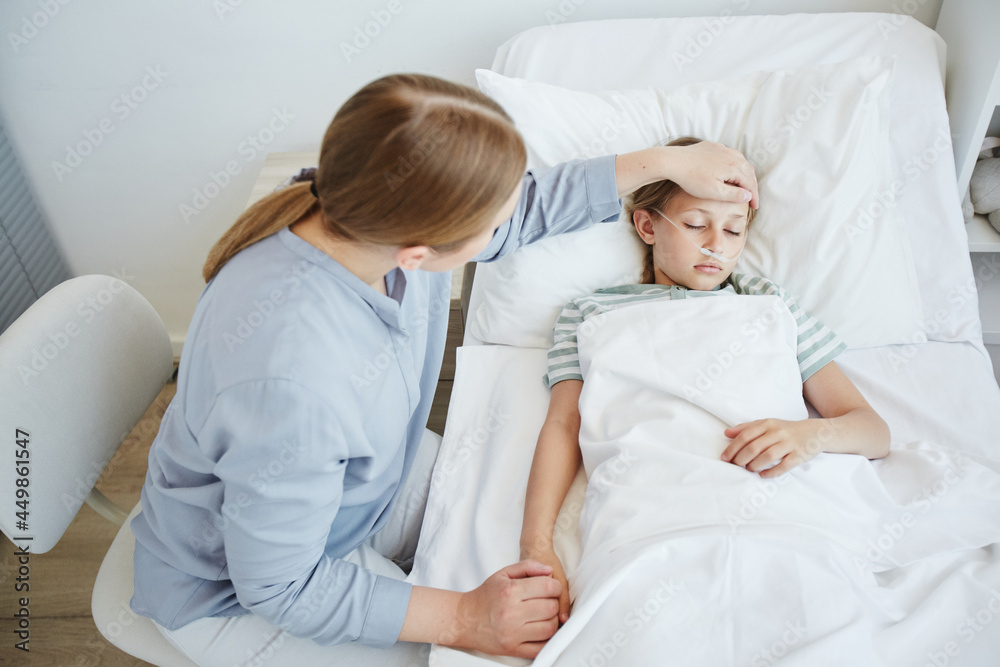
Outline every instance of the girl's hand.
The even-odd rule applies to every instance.
[[[552,547],[537,551],[529,551],[522,548],[521,555],[522,559],[530,558],[552,568],[552,578],[560,582],[562,589],[559,598],[559,625],[566,624],[570,611],[569,584],[560,560]]]
[[[499,571],[490,577],[479,587],[462,595],[458,607],[458,618],[461,624],[460,636],[451,645],[478,650],[490,654],[534,658],[558,628],[559,599],[563,586],[550,576],[553,568],[532,560],[524,560]]]
[[[777,419],[764,419],[745,423],[726,429],[723,435],[733,439],[720,456],[722,460],[743,467],[752,472],[759,472],[761,477],[769,478],[779,476],[794,467],[814,457],[823,450],[818,435],[824,420],[810,419],[799,421],[789,421]],[[774,467],[764,470],[776,463]]]

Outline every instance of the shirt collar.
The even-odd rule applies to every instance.
[[[333,258],[292,232],[289,228],[285,227],[277,233],[280,240],[291,251],[323,269],[366,302],[387,325],[402,329],[401,316],[402,302],[405,294],[406,280],[404,272],[397,267],[386,276],[386,286],[389,296],[382,294],[366,283]]]
[[[712,291],[727,291],[735,293],[735,290],[732,282],[731,281],[732,273],[725,281],[711,290]]]

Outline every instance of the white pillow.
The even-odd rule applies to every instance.
[[[888,95],[894,59],[878,56],[813,67],[754,73],[734,79],[688,85],[668,92],[651,89],[588,93],[504,76],[488,70],[476,70],[479,87],[506,108],[528,144],[528,168],[557,164],[571,159],[638,150],[687,134],[741,149],[756,168],[762,204],[735,271],[768,277],[789,291],[803,307],[837,332],[852,348],[911,342],[922,333],[921,304],[913,261],[891,184],[888,127]],[[484,298],[468,322],[471,334],[484,342],[545,348],[552,344],[552,327],[562,307],[571,299],[607,286],[638,282],[643,247],[623,220],[540,241],[491,264],[480,264],[475,278]]]

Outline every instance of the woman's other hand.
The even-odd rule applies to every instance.
[[[570,612],[569,584],[561,561],[552,547],[536,551],[528,551],[522,548],[521,553],[521,559],[532,559],[552,568],[552,578],[560,582],[563,587],[559,597],[559,621],[560,625],[567,622]]]
[[[461,596],[458,607],[457,619],[459,626],[454,642],[446,642],[454,646],[474,649],[491,654],[530,658],[534,658],[559,626],[559,598],[564,586],[551,576],[553,568],[533,560],[525,560],[502,569],[490,577],[479,587]]]

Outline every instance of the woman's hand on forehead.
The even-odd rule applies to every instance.
[[[759,202],[758,185],[753,167],[741,152],[716,142],[703,141],[689,146],[666,146],[662,149],[675,152],[677,172],[670,178],[692,196],[704,199],[729,202],[749,203],[752,208],[757,209]]]

